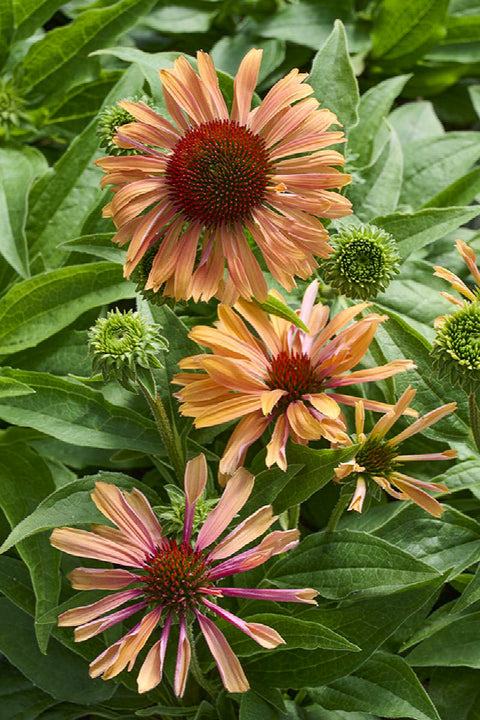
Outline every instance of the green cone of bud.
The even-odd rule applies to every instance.
[[[325,281],[341,294],[353,299],[360,298],[364,300],[375,297],[386,289],[394,276],[398,273],[400,258],[395,240],[392,236],[383,230],[373,225],[362,225],[358,227],[351,226],[342,230],[330,240],[334,250],[328,259],[321,260],[319,271]]]
[[[432,350],[433,367],[440,377],[446,377],[454,385],[460,385],[468,394],[480,390],[480,301],[466,303],[455,313],[445,316],[443,323],[438,327]]]
[[[154,259],[158,251],[159,243],[155,243],[143,256],[132,272],[130,279],[136,283],[135,290],[147,301],[154,305],[160,306],[167,304],[173,308],[175,305],[175,298],[164,296],[161,291],[154,292],[152,289],[145,289],[149,275],[153,265]]]
[[[0,80],[0,138],[4,137],[8,140],[13,129],[25,126],[26,129],[32,129],[30,115],[24,111],[25,102],[19,94],[11,81],[4,78]]]
[[[92,358],[92,368],[94,373],[101,373],[105,380],[116,380],[128,390],[133,390],[135,381],[140,380],[149,388],[155,388],[151,370],[164,367],[157,356],[162,352],[168,349],[168,341],[160,335],[158,325],[150,324],[137,312],[130,311],[123,313],[117,309],[109,312],[105,318],[99,318],[94,326],[89,330],[89,347]]]
[[[174,485],[166,485],[165,489],[168,495],[170,503],[168,506],[160,506],[155,508],[162,521],[162,527],[166,535],[176,535],[180,538],[183,532],[184,524],[185,502],[185,496],[184,492]],[[201,528],[214,507],[218,502],[218,498],[208,499],[201,496],[198,500],[196,504],[193,522],[193,534],[198,533]]]
[[[113,105],[105,108],[99,114],[97,122],[97,134],[99,138],[100,147],[105,149],[108,154],[116,156],[125,155],[134,155],[139,153],[136,149],[131,149],[118,147],[113,141],[117,128],[128,123],[135,122],[135,118],[127,111],[117,105]],[[130,97],[124,99],[133,102],[137,102],[140,100],[151,106],[150,100],[144,96],[140,98],[136,97]]]

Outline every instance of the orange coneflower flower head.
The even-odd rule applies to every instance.
[[[454,449],[436,453],[414,454],[400,454],[399,446],[404,440],[426,429],[456,409],[456,403],[450,403],[433,410],[415,421],[404,430],[386,440],[386,435],[403,413],[415,396],[416,391],[409,386],[390,411],[381,417],[367,436],[364,432],[364,402],[360,399],[355,405],[356,435],[345,444],[359,443],[360,446],[355,458],[345,463],[340,463],[335,472],[338,482],[345,478],[356,479],[356,487],[348,509],[361,512],[369,484],[375,483],[392,497],[402,500],[411,500],[425,510],[436,517],[440,517],[444,510],[439,502],[425,491],[448,492],[448,487],[439,483],[421,481],[403,473],[400,469],[404,463],[413,461],[422,462],[454,459],[457,454]]]
[[[474,251],[463,241],[457,238],[455,246],[471,273],[477,286],[472,291],[458,276],[451,271],[440,266],[435,266],[435,270],[434,275],[440,277],[450,283],[453,289],[463,296],[461,300],[447,292],[441,292],[440,294],[456,306],[462,306],[467,301],[474,302],[480,300],[480,271],[477,265]],[[441,324],[442,317],[436,319],[436,324]]]
[[[336,168],[344,163],[343,155],[326,147],[344,141],[343,132],[327,130],[332,123],[339,124],[335,115],[312,98],[313,89],[304,82],[307,75],[294,69],[272,87],[259,107],[251,108],[262,52],[254,49],[244,57],[235,78],[232,108],[228,110],[211,57],[202,51],[197,54],[197,73],[185,57],[179,57],[171,70],[159,71],[170,122],[142,102],[123,101],[118,104],[136,120],[117,129],[116,144],[140,152],[132,157],[105,157],[96,162],[106,173],[101,185],[111,185],[116,195],[104,209],[104,215],[113,219],[118,229],[114,241],[121,245],[129,243],[125,272],[127,278],[151,248],[146,288],[179,299],[191,298],[208,300],[220,291],[233,301],[239,296],[264,300],[267,295],[267,284],[250,244],[255,242],[270,272],[287,290],[294,286],[294,277],[308,278],[317,267],[316,256],[329,257],[328,233],[318,218],[338,218],[351,213],[350,202],[336,191],[352,180]]]
[[[266,459],[268,467],[275,463],[284,470],[287,466],[286,444],[289,437],[302,444],[324,437],[331,442],[340,442],[347,437],[340,405],[354,405],[358,398],[342,392],[342,388],[359,383],[377,381],[414,367],[412,360],[398,360],[375,368],[354,370],[366,353],[378,327],[387,317],[373,313],[353,322],[354,318],[368,307],[368,303],[361,303],[343,310],[329,321],[329,307],[315,302],[319,283],[315,280],[307,289],[298,315],[309,331],[301,330],[291,322],[266,313],[255,303],[240,299],[234,307],[219,306],[219,319],[216,328],[198,326],[190,333],[190,337],[213,352],[186,358],[179,363],[185,371],[175,376],[174,383],[184,386],[177,395],[181,402],[180,413],[194,418],[196,427],[207,427],[242,418],[230,438],[220,464],[220,474],[229,475],[243,463],[247,449],[272,424],[273,431]],[[365,406],[373,411],[386,412],[393,406],[372,400],[365,400]]]
[[[173,624],[178,623],[177,659],[174,680],[174,693],[180,697],[184,694],[191,659],[190,626],[197,622],[218,667],[224,685],[229,692],[246,692],[249,684],[238,659],[213,619],[220,618],[234,625],[264,648],[271,649],[285,642],[276,630],[263,624],[246,622],[217,603],[222,597],[232,597],[316,604],[317,591],[311,588],[291,589],[230,587],[223,585],[225,579],[259,566],[272,557],[297,546],[299,534],[297,530],[273,531],[248,550],[241,550],[256,540],[277,520],[270,505],[261,507],[216,543],[246,502],[253,488],[254,478],[243,468],[237,472],[203,524],[196,539],[192,538],[195,510],[206,484],[207,468],[204,454],[188,462],[185,474],[185,506],[182,538],[168,537],[141,491],[123,492],[114,485],[101,482],[96,483],[92,498],[98,508],[115,526],[94,525],[91,532],[67,527],[54,529],[51,538],[51,545],[69,554],[114,563],[114,568],[79,567],[68,575],[75,589],[115,591],[95,603],[67,610],[59,616],[59,626],[75,626],[75,641],[84,641],[141,612],[141,620],[90,663],[90,676],[111,679],[125,669],[132,670],[138,656],[152,634],[160,635],[146,655],[138,676],[138,689],[140,693],[150,691],[161,682],[166,651]]]

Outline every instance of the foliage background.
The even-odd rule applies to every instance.
[[[9,539],[0,558],[0,706],[5,720],[73,720],[79,718],[187,717],[205,719],[373,720],[377,718],[412,718],[416,720],[474,720],[480,716],[480,460],[470,433],[466,397],[432,375],[430,354],[434,318],[451,307],[438,294],[446,285],[432,274],[435,263],[466,275],[452,247],[456,236],[480,251],[475,199],[480,193],[479,73],[480,7],[477,0],[298,0],[193,0],[174,4],[149,0],[72,0],[2,0],[0,7],[0,220],[0,507],[0,534]],[[227,94],[240,59],[251,46],[264,48],[260,95],[293,66],[309,70],[317,98],[337,114],[347,133],[346,168],[356,177],[348,191],[358,220],[373,222],[395,235],[403,259],[401,273],[375,304],[391,318],[378,332],[368,364],[412,357],[418,370],[377,385],[376,396],[391,403],[410,381],[417,390],[416,407],[421,413],[455,399],[459,405],[455,418],[442,421],[411,442],[412,452],[456,447],[460,456],[440,477],[451,489],[444,518],[435,520],[409,504],[376,502],[361,516],[347,517],[334,537],[323,530],[339,491],[329,482],[334,464],[329,450],[290,446],[288,473],[263,469],[262,441],[249,453],[249,469],[257,472],[257,492],[248,510],[271,501],[278,512],[302,503],[301,527],[306,537],[295,556],[266,566],[270,576],[318,588],[322,596],[318,610],[243,603],[242,616],[252,618],[267,613],[289,644],[267,655],[236,634],[230,636],[253,687],[244,697],[202,698],[192,684],[184,703],[166,702],[159,690],[137,697],[133,678],[123,672],[118,683],[89,680],[86,663],[105,646],[100,638],[75,646],[71,631],[55,628],[57,603],[78,604],[64,576],[73,565],[50,547],[47,530],[58,525],[87,523],[97,519],[88,495],[99,475],[125,487],[140,486],[157,506],[167,502],[164,484],[173,481],[145,403],[114,384],[91,381],[86,330],[111,306],[139,308],[162,325],[171,345],[161,386],[170,403],[169,383],[179,358],[196,351],[187,328],[214,317],[212,305],[151,308],[137,298],[134,286],[122,279],[123,251],[111,245],[112,226],[100,216],[108,194],[99,190],[99,171],[91,165],[100,152],[95,128],[98,110],[127,96],[145,93],[162,109],[158,69],[169,67],[178,52],[212,51]],[[204,449],[212,466],[212,480],[230,429],[193,431],[184,420],[181,426],[191,456]],[[335,312],[349,301],[324,292]],[[428,478],[432,469],[422,466],[417,473]],[[287,300],[293,308],[299,304],[294,292]],[[264,577],[252,570],[250,584]]]

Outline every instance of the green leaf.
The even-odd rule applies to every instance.
[[[289,648],[301,648],[307,650],[313,650],[319,648],[333,650],[342,650],[358,652],[360,648],[326,626],[311,620],[305,620],[275,613],[263,613],[246,616],[245,621],[266,624],[278,631]],[[223,624],[226,635],[236,654],[243,657],[264,652],[260,646],[245,635],[239,634],[238,629]]]
[[[361,97],[358,110],[359,122],[349,133],[348,152],[357,167],[367,166],[373,159],[373,153],[375,145],[375,140],[390,110],[395,99],[400,93],[410,76],[405,74],[386,80],[371,88]]]
[[[396,131],[399,137],[402,146],[414,141],[428,138],[442,134],[444,131],[442,124],[435,113],[432,103],[428,101],[418,101],[404,104],[395,109],[388,117],[388,121]]]
[[[339,121],[348,130],[358,123],[358,111],[359,97],[358,86],[348,53],[347,40],[344,26],[340,20],[336,20],[331,33],[314,58],[308,83],[314,88],[316,98],[321,102],[322,107],[327,108],[336,114]]]
[[[474,207],[450,207],[447,208],[423,209],[413,213],[395,213],[390,215],[377,217],[373,220],[374,224],[379,226],[391,233],[397,242],[401,256],[404,260],[413,252],[437,240],[473,219],[478,213],[478,209]]]
[[[148,12],[154,3],[153,0],[119,0],[110,6],[83,11],[71,24],[51,30],[43,39],[33,45],[16,69],[17,76],[24,91],[46,94],[57,92],[71,85],[71,77],[82,77],[84,69],[89,67],[88,55],[93,50],[111,43],[134,24],[140,15]]]
[[[480,85],[471,85],[468,89],[472,104],[478,116],[480,117]]]
[[[10,720],[28,720],[28,718],[36,718],[43,713],[44,710],[54,704],[55,701],[48,695],[32,685],[21,673],[8,663],[2,661],[2,670],[0,674],[0,703],[4,717]]]
[[[29,239],[32,259],[41,257],[41,267],[58,267],[65,261],[66,253],[59,249],[59,243],[82,235],[82,225],[103,197],[99,187],[101,172],[92,165],[98,146],[95,118],[70,145],[50,174],[36,183],[30,196],[30,209],[27,224],[27,235]],[[128,70],[105,99],[104,105],[108,106],[125,97],[140,92],[142,85],[142,75],[136,67]]]
[[[0,70],[8,57],[14,26],[14,15],[13,0],[3,0],[0,6]]]
[[[15,19],[15,42],[31,36],[35,30],[43,25],[46,21],[50,19],[56,10],[63,4],[62,0],[13,0]]]
[[[73,330],[67,329],[56,334],[36,346],[34,353],[29,349],[14,354],[9,357],[9,364],[13,367],[25,370],[32,370],[42,372],[48,372],[54,375],[68,376],[70,374],[74,376],[88,377],[92,369],[91,361],[88,350],[88,332],[84,330]],[[0,382],[6,382],[6,378],[2,378]]]
[[[309,689],[309,696],[324,707],[331,710],[341,709],[350,712],[367,712],[391,718],[409,718],[413,720],[440,720],[438,713],[415,674],[403,658],[382,652],[378,652],[351,675],[336,681],[327,687]]]
[[[480,192],[480,168],[476,168],[455,181],[427,202],[423,207],[444,207],[466,205],[473,201]]]
[[[268,656],[260,654],[241,661],[252,685],[295,688],[320,686],[347,675],[362,665],[381,644],[414,613],[427,604],[439,585],[439,581],[425,587],[401,591],[387,597],[363,597],[358,601],[331,608],[312,608],[302,612],[302,619],[320,623],[343,636],[361,648],[361,652],[326,650],[279,649],[269,652]]]
[[[237,31],[234,36],[224,36],[214,45],[211,51],[211,55],[216,67],[229,75],[234,76],[237,71],[241,61],[248,51],[253,48],[258,48],[263,50],[262,61],[258,81],[260,85],[285,59],[285,41],[278,39],[263,40],[259,39],[254,36]]]
[[[404,149],[404,181],[400,201],[409,205],[414,209],[419,208],[452,183],[460,178],[480,157],[480,132],[456,131],[447,133],[441,136],[409,143]]]
[[[383,0],[378,18],[374,24],[372,32],[372,57],[390,60],[396,59],[411,55],[423,47],[430,39],[434,41],[442,31],[445,15],[448,5],[448,0],[411,0],[400,4],[394,0]]]
[[[21,149],[5,147],[0,149],[0,214],[2,218],[2,241],[0,245],[0,253],[16,272],[23,277],[29,276],[28,250],[25,232],[25,226],[28,203],[28,195],[32,182],[48,168],[43,155],[35,149],[27,146]]]
[[[20,560],[16,558],[4,555],[0,557],[0,592],[25,612],[33,616],[35,613],[35,599],[28,570],[25,564]]]
[[[190,6],[178,5],[171,3],[166,6],[157,8],[151,12],[142,20],[142,24],[162,34],[173,34],[204,33],[208,31],[213,18],[218,11],[216,7],[211,2],[207,2],[202,5],[194,3]]]
[[[435,670],[429,680],[429,692],[443,720],[477,720],[480,716],[480,673],[475,670],[463,667],[458,669],[450,668],[439,668]]]
[[[7,368],[0,368],[0,375],[9,378],[23,382],[34,389],[35,394],[0,400],[0,417],[10,423],[32,428],[63,441],[75,445],[119,450],[130,449],[152,454],[162,454],[163,449],[153,421],[130,409],[117,406],[107,401],[101,393],[79,383],[42,373],[24,371]]]
[[[346,530],[338,533],[323,532],[308,536],[286,557],[278,561],[269,573],[269,578],[284,587],[313,587],[319,591],[324,598],[338,599],[354,595],[388,595],[416,585],[430,581],[438,574],[430,567],[390,544],[365,533]]]
[[[258,720],[260,717],[263,720],[285,720],[285,713],[280,712],[279,710],[268,703],[253,690],[249,690],[248,692],[243,694],[240,701],[239,720]]]
[[[334,476],[334,471],[340,462],[346,462],[354,457],[357,449],[356,445],[346,448],[318,450],[297,444],[290,443],[287,448],[287,456],[289,464],[303,464],[304,468],[292,477],[279,492],[273,503],[275,512],[280,513],[287,509],[304,501],[331,481]]]
[[[438,406],[454,400],[459,404],[456,412],[441,420],[433,426],[424,431],[427,436],[437,438],[442,440],[453,439],[464,441],[469,438],[469,425],[467,400],[452,389],[451,384],[448,380],[438,378],[432,373],[431,364],[430,346],[427,340],[397,315],[379,304],[379,309],[386,312],[390,318],[377,330],[377,339],[387,360],[392,361],[402,357],[411,359],[417,366],[417,370],[399,374],[395,378],[395,384],[397,395],[401,394],[410,383],[417,389],[414,405],[416,410],[421,414],[429,412]]]
[[[357,180],[348,187],[347,194],[353,205],[356,214],[362,221],[369,221],[375,216],[393,212],[397,206],[402,186],[403,166],[403,156],[402,149],[395,130],[389,127],[389,138],[381,152],[370,165],[359,171]]]
[[[79,703],[95,703],[104,701],[109,698],[115,689],[115,683],[105,683],[100,679],[93,680],[89,678],[87,665],[83,659],[72,653],[56,641],[51,642],[48,656],[42,655],[36,645],[33,634],[32,622],[29,616],[5,598],[0,598],[0,614],[2,621],[0,628],[0,650],[14,666],[36,686],[56,699]]]
[[[407,656],[407,661],[414,666],[441,666],[445,667],[466,666],[480,669],[480,646],[478,642],[480,631],[480,611],[464,616],[453,616],[451,622],[447,625],[442,627],[436,632],[416,646],[412,652]]]
[[[295,464],[289,462],[286,472],[277,467],[262,470],[259,472],[255,469],[255,491],[240,512],[241,519],[246,517],[264,505],[269,504],[275,504],[275,512],[281,512],[289,507],[288,492],[286,498],[280,502],[275,499],[280,495],[289,482],[294,479],[305,466],[302,464]],[[263,450],[259,455],[261,467],[265,467],[265,453]],[[296,504],[294,499],[292,505]],[[317,473],[319,468],[317,464]]]
[[[111,262],[123,265],[126,259],[126,252],[113,243],[111,241],[115,233],[97,233],[82,236],[62,243],[61,247],[71,251],[85,253],[96,257],[100,257]]]
[[[34,390],[24,383],[18,381],[13,379],[4,377],[0,377],[0,397],[11,397],[21,395],[25,395],[29,394],[34,393]]]
[[[113,484],[122,489],[129,490],[136,488],[142,491],[154,506],[162,502],[153,490],[141,482],[122,473],[100,471],[98,474],[84,477],[69,483],[55,490],[41,501],[35,509],[27,517],[17,524],[0,548],[1,554],[19,542],[37,533],[58,527],[80,525],[94,523],[105,523],[105,518],[96,507],[91,498],[91,493],[94,489],[96,482],[100,481]]]
[[[480,564],[475,573],[464,591],[455,604],[454,608],[455,612],[459,613],[471,605],[479,601],[480,599]]]
[[[47,465],[39,455],[25,445],[19,444],[12,446],[3,446],[0,458],[0,505],[12,528],[22,521],[48,495],[54,490],[54,482]],[[24,540],[16,549],[28,567],[36,599],[35,617],[38,618],[57,605],[60,588],[59,570],[60,554],[50,546],[46,536]],[[40,625],[36,623],[35,629],[40,649],[45,654],[52,625]]]
[[[297,327],[308,333],[308,328],[294,311],[283,302],[274,296],[270,294],[265,302],[259,302],[255,299],[255,303],[265,312],[287,320]]]
[[[37,275],[14,286],[0,301],[0,337],[1,353],[5,355],[34,346],[67,326],[87,310],[98,306],[134,296],[134,286],[123,279],[122,269],[116,264],[107,261],[66,267]]]

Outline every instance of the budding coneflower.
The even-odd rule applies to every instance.
[[[234,475],[217,504],[205,520],[195,541],[191,538],[196,504],[204,491],[208,468],[203,454],[188,462],[185,474],[185,507],[182,541],[168,538],[144,495],[139,491],[123,492],[113,485],[97,481],[92,498],[99,510],[117,527],[94,525],[91,532],[67,527],[54,529],[51,538],[51,545],[69,554],[113,563],[113,568],[79,567],[69,575],[74,589],[117,591],[92,604],[68,610],[59,616],[59,626],[75,626],[75,641],[84,641],[142,611],[143,618],[90,664],[90,675],[106,680],[115,677],[127,667],[131,671],[139,654],[159,625],[162,633],[146,654],[138,676],[139,693],[148,692],[161,682],[167,645],[174,623],[179,627],[174,693],[181,698],[185,691],[191,656],[191,626],[197,622],[218,667],[224,685],[229,692],[246,692],[250,687],[240,663],[223,634],[212,619],[219,618],[233,625],[268,650],[285,642],[277,631],[261,623],[247,622],[218,604],[222,597],[245,598],[315,604],[316,591],[309,588],[295,589],[224,587],[225,579],[263,564],[274,555],[285,552],[298,544],[298,530],[273,531],[255,546],[242,552],[242,548],[256,540],[277,520],[270,505],[262,507],[247,518],[213,546],[246,502],[253,488],[254,479],[243,467]]]
[[[207,427],[242,418],[231,435],[220,463],[220,475],[228,475],[243,463],[248,448],[272,425],[272,438],[267,447],[266,465],[276,464],[284,470],[288,466],[285,452],[288,437],[301,444],[324,437],[331,442],[341,442],[346,436],[340,405],[353,406],[359,398],[340,391],[345,387],[380,380],[415,367],[411,360],[397,360],[378,367],[354,370],[366,353],[378,327],[387,317],[373,313],[351,323],[369,305],[365,302],[343,310],[329,321],[329,307],[315,303],[319,281],[315,281],[306,289],[299,316],[310,332],[305,332],[288,321],[266,313],[257,304],[240,299],[233,309],[220,304],[218,310],[219,320],[216,327],[196,326],[190,334],[190,338],[213,351],[184,359],[178,364],[183,371],[175,376],[173,382],[184,387],[176,395],[181,400],[180,413],[193,418],[197,428]],[[382,413],[391,409],[391,405],[372,400],[365,400],[365,408]]]
[[[177,299],[208,300],[220,293],[224,302],[233,303],[239,296],[267,300],[268,286],[250,244],[255,243],[273,277],[288,290],[295,285],[294,277],[308,278],[318,265],[316,257],[328,257],[330,250],[328,233],[318,218],[339,218],[351,213],[351,203],[337,191],[352,180],[336,168],[344,163],[343,155],[326,147],[344,141],[342,132],[327,129],[338,122],[336,116],[311,97],[313,89],[304,82],[307,75],[294,69],[272,87],[258,108],[251,107],[263,52],[253,49],[243,58],[234,81],[232,110],[228,110],[211,57],[202,51],[197,54],[197,74],[185,57],[178,57],[172,69],[160,71],[166,107],[172,119],[171,123],[142,102],[119,102],[120,106],[136,119],[118,129],[115,140],[118,147],[140,151],[135,157],[106,157],[96,162],[106,173],[101,186],[111,185],[116,195],[104,209],[104,215],[112,218],[118,230],[113,241],[121,245],[129,244],[124,274],[128,277],[153,245],[158,247],[144,288]]]
[[[118,156],[129,156],[138,154],[137,148],[123,148],[118,146],[114,141],[116,134],[117,128],[129,123],[134,122],[135,119],[127,110],[116,104],[106,107],[99,113],[97,121],[97,135],[99,139],[99,144],[109,155]],[[140,98],[133,97],[124,99],[129,102],[137,102]],[[144,95],[140,100],[150,106],[150,102]]]
[[[338,482],[347,477],[356,481],[356,487],[348,509],[361,512],[369,485],[375,483],[392,497],[402,500],[411,500],[435,517],[440,517],[444,508],[424,490],[448,492],[448,488],[444,485],[418,480],[400,471],[404,463],[417,461],[428,462],[438,460],[449,460],[455,458],[457,454],[455,450],[448,450],[438,453],[430,453],[409,455],[400,453],[399,447],[404,440],[424,430],[456,409],[456,403],[449,403],[434,410],[413,422],[409,427],[386,440],[386,435],[400,417],[413,399],[417,392],[409,386],[390,411],[381,417],[367,436],[364,432],[364,403],[360,400],[355,407],[356,434],[346,444],[360,444],[355,458],[339,465],[335,472]]]
[[[400,258],[394,238],[388,233],[373,225],[362,225],[357,227],[351,226],[341,230],[331,238],[333,253],[326,259],[320,261],[320,273],[325,282],[342,294],[354,299],[359,298],[364,300],[375,297],[386,289],[394,276],[399,272],[399,262]]]

